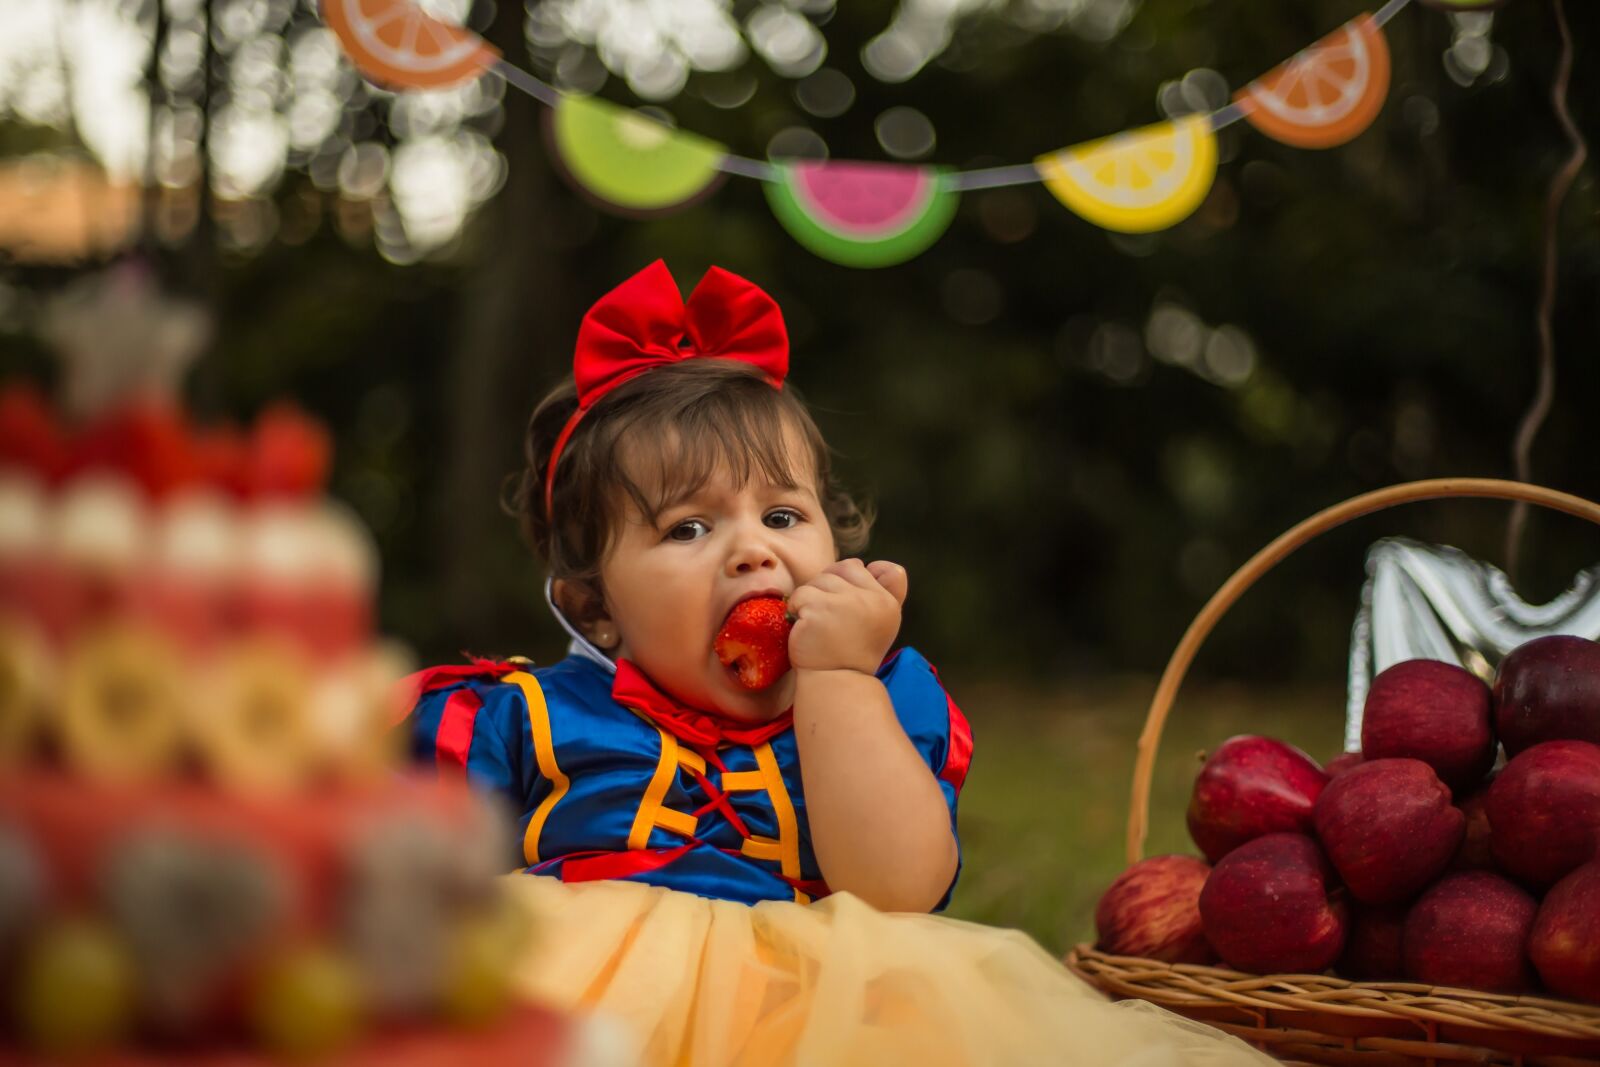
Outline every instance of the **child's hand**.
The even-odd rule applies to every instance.
[[[869,566],[856,557],[831,564],[816,578],[797,589],[787,600],[796,620],[788,642],[791,665],[798,670],[854,670],[869,674],[875,673],[898,633],[908,582],[905,568],[889,561],[875,561]]]

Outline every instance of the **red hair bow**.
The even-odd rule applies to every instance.
[[[657,260],[601,298],[584,316],[576,343],[574,369],[579,405],[559,435],[546,468],[545,509],[551,515],[554,476],[560,455],[582,417],[607,393],[649,369],[691,358],[722,358],[743,361],[760,369],[774,388],[781,388],[788,369],[788,337],[780,308],[768,294],[749,281],[713,265],[685,302],[665,262]]]

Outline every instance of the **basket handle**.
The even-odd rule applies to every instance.
[[[1405,483],[1362,494],[1320,511],[1276,538],[1243,565],[1217,590],[1191,623],[1173,653],[1161,677],[1138,742],[1127,832],[1127,862],[1131,864],[1141,859],[1148,826],[1149,799],[1156,756],[1162,730],[1184,676],[1200,646],[1223,615],[1252,584],[1291,552],[1319,535],[1354,518],[1407,502],[1443,498],[1489,498],[1537,504],[1600,524],[1600,505],[1576,496],[1518,481],[1474,478],[1443,478]]]

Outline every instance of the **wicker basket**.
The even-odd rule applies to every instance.
[[[1352,982],[1326,975],[1254,975],[1220,968],[1108,955],[1084,943],[1066,957],[1072,971],[1114,998],[1138,998],[1227,1031],[1284,1061],[1354,1067],[1408,1067],[1466,1063],[1567,1067],[1600,1064],[1600,1006],[1529,996],[1518,997],[1400,982]],[[1316,514],[1280,536],[1240,568],[1205,605],[1178,644],[1157,687],[1138,746],[1127,834],[1127,862],[1141,859],[1147,826],[1150,787],[1160,735],[1181,681],[1201,643],[1240,595],[1281,559],[1314,537],[1353,518],[1402,503],[1449,497],[1485,497],[1537,504],[1600,523],[1600,505],[1570,495],[1518,482],[1478,479],[1441,479],[1403,484],[1356,497]]]

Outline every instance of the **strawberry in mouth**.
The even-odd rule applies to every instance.
[[[792,625],[785,601],[779,597],[768,596],[742,601],[732,609],[715,639],[713,651],[743,689],[758,690],[770,686],[789,670],[788,640]]]

